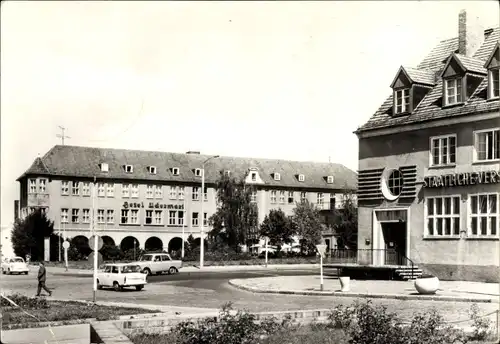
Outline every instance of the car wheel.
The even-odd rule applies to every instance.
[[[27,271],[23,273],[26,275],[28,275],[28,271]]]
[[[171,274],[176,274],[178,272],[177,268],[173,267],[170,267],[168,271],[168,274],[173,275]]]
[[[123,286],[122,288],[118,283],[119,282],[114,282],[113,285],[114,290],[117,291],[121,291],[123,290]]]
[[[146,268],[143,270],[143,274],[144,272],[147,276],[151,276],[152,274],[150,269],[148,268]]]
[[[11,275],[12,273],[9,267],[8,271],[8,275]]]
[[[141,291],[144,287],[143,285],[139,285],[135,287],[137,291]]]
[[[97,278],[97,288],[98,290],[102,290],[102,286]]]

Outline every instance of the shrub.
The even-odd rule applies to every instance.
[[[40,309],[49,308],[46,298],[31,298],[17,293],[15,294],[7,296],[9,299],[20,307],[24,309]],[[0,307],[15,307],[14,305],[3,297],[2,296],[0,303]]]
[[[470,339],[473,340],[486,340],[491,334],[491,320],[487,318],[479,316],[479,308],[477,304],[473,304],[469,312],[469,316],[472,321],[473,332]]]

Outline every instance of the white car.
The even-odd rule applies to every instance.
[[[148,275],[159,274],[164,272],[168,272],[168,274],[174,274],[178,272],[182,267],[182,260],[173,260],[169,254],[163,253],[151,253],[149,254],[145,254],[141,257],[139,261],[133,263],[140,266],[142,271]]]
[[[9,275],[14,273],[21,274],[28,274],[29,270],[28,266],[22,257],[15,257],[13,258],[7,258],[4,262],[3,261],[1,266],[3,275],[4,274],[9,274]]]
[[[104,287],[111,287],[116,291],[122,291],[126,287],[135,287],[137,291],[142,290],[147,283],[146,279],[147,275],[141,272],[141,268],[137,264],[124,263],[120,264],[106,264],[102,270],[97,273],[97,288],[101,289]]]

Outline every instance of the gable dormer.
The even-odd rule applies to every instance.
[[[180,168],[178,167],[175,167],[171,168],[171,171],[174,176],[179,176],[180,172]]]
[[[304,182],[305,180],[305,175],[303,174],[299,174],[298,173],[297,178],[299,182]]]
[[[123,165],[124,171],[127,173],[133,173],[133,166],[131,165],[125,164],[127,165]]]
[[[484,66],[488,72],[488,99],[498,99],[500,96],[500,43],[497,43],[492,52],[492,53],[486,62]]]
[[[250,184],[264,184],[264,182],[260,176],[257,168],[251,167],[250,169],[249,167],[248,173],[245,179],[245,183]]]
[[[443,95],[443,106],[450,106],[464,103],[472,95],[486,75],[486,70],[483,66],[483,61],[455,53],[452,53],[445,64],[442,73],[440,75],[443,81],[443,87],[442,91]]]
[[[194,176],[201,177],[202,175],[202,170],[199,168],[197,168],[193,170],[193,173],[196,175]]]
[[[435,83],[434,72],[428,70],[405,67],[401,66],[398,71],[391,85],[393,92],[393,116],[409,114],[417,107],[424,97],[431,89]]]
[[[101,172],[109,172],[109,167],[108,163],[103,163],[105,162],[99,164]]]
[[[280,173],[274,172],[273,175],[273,177],[275,181],[279,181],[281,180],[281,176]]]

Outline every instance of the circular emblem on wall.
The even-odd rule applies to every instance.
[[[402,172],[398,169],[385,169],[382,174],[381,183],[381,190],[383,195],[387,200],[392,201],[398,199],[401,194],[403,187],[404,181]]]

